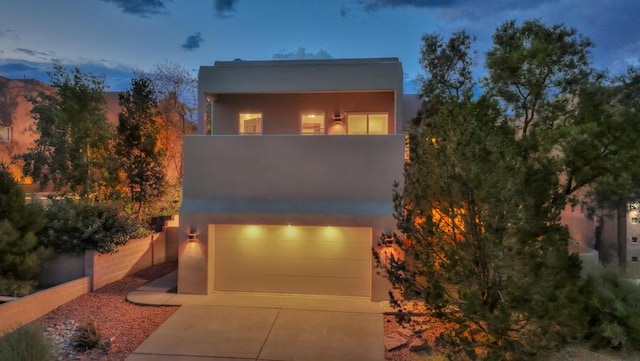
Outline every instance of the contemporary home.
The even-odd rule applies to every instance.
[[[183,201],[180,214],[178,293],[205,294],[220,291],[295,293],[367,297],[377,301],[387,298],[387,282],[376,273],[371,253],[381,236],[394,231],[392,184],[401,180],[404,157],[403,125],[416,111],[404,109],[402,65],[397,58],[284,61],[218,61],[212,66],[201,66],[199,73],[199,114],[198,135],[184,137]]]

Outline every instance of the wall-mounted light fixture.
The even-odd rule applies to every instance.
[[[197,228],[192,226],[193,227],[190,227],[187,234],[188,236],[188,241],[191,242],[197,242],[198,240],[198,236],[199,234]]]
[[[330,135],[342,135],[346,134],[346,126],[343,119],[347,115],[345,114],[341,114],[337,109],[334,113],[333,119],[331,123],[329,125],[327,133]]]

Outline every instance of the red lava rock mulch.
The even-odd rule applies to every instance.
[[[137,273],[105,286],[91,293],[85,294],[58,308],[39,319],[44,326],[53,328],[59,327],[66,321],[72,320],[80,324],[90,319],[95,321],[104,341],[111,340],[109,350],[96,349],[83,353],[75,354],[73,360],[100,360],[104,361],[123,360],[137,348],[145,339],[174,313],[179,308],[174,306],[145,306],[132,304],[126,301],[126,295],[130,292],[151,281],[176,270],[177,264],[168,262],[148,268]]]

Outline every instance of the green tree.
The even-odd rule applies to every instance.
[[[54,92],[50,94],[41,93],[28,99],[33,105],[31,113],[36,121],[34,130],[38,136],[34,146],[25,153],[18,156],[17,159],[24,161],[23,173],[38,182],[43,189],[51,182],[56,191],[67,190],[78,193],[83,197],[93,196],[108,170],[104,168],[103,159],[108,153],[108,145],[113,133],[112,127],[108,123],[106,117],[103,79],[83,72],[78,69],[68,70],[59,65],[54,65],[54,71],[49,74]]]
[[[447,42],[434,33],[424,37],[421,61],[426,73],[422,96],[426,100],[418,117],[410,126],[410,161],[405,166],[403,187],[397,186],[394,196],[397,226],[402,235],[396,237],[396,245],[404,250],[404,259],[379,260],[393,287],[392,300],[397,306],[417,305],[403,301],[419,299],[424,310],[449,326],[441,338],[453,353],[466,353],[470,358],[507,359],[528,359],[539,351],[557,346],[583,325],[574,305],[579,302],[580,265],[577,256],[567,254],[568,233],[560,223],[560,213],[576,192],[589,186],[596,190],[598,181],[638,162],[631,157],[637,144],[618,123],[631,121],[617,116],[607,90],[606,78],[592,69],[589,62],[590,42],[563,25],[546,26],[538,21],[526,21],[521,26],[511,21],[499,27],[494,36],[494,44],[486,59],[487,77],[483,79],[484,93],[474,95],[472,38],[464,32],[455,33]]]
[[[161,126],[161,145],[167,156],[166,161],[172,183],[181,182],[182,176],[183,146],[182,141],[183,134],[195,134],[196,124],[195,116],[197,108],[197,81],[193,73],[177,63],[171,62],[157,63],[149,75],[153,83],[160,100],[158,105],[159,115],[158,121]]]
[[[119,116],[118,135],[118,145],[117,149],[121,165],[124,172],[131,202],[135,203],[137,208],[135,212],[139,219],[142,213],[144,203],[159,197],[164,193],[165,185],[165,175],[163,167],[164,153],[159,146],[160,128],[157,123],[158,111],[158,105],[154,86],[150,79],[140,74],[132,79],[131,87],[127,92],[121,93],[119,99],[122,110]]]
[[[40,206],[33,204],[26,204],[24,192],[21,187],[14,179],[6,165],[0,163],[0,293],[7,293],[22,296],[29,293],[36,284],[35,280],[41,268],[41,263],[48,253],[40,244],[34,234],[43,226]]]

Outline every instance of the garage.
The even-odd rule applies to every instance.
[[[209,229],[211,239],[214,243],[214,289],[218,291],[236,291],[313,294],[369,297],[371,293],[371,246],[372,228],[360,227],[308,226],[285,225],[281,226],[267,225],[211,225]]]

